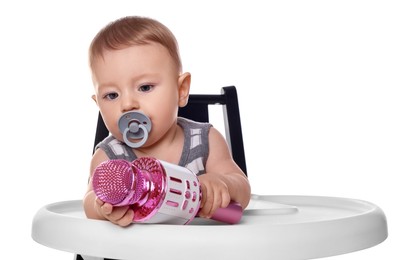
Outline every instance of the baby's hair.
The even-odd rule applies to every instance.
[[[172,32],[163,24],[153,19],[139,16],[127,16],[114,21],[110,23],[99,31],[92,41],[89,50],[89,63],[92,70],[95,59],[103,57],[104,50],[119,50],[128,47],[147,44],[154,42],[160,44],[166,48],[174,61],[180,73],[182,70],[182,66],[178,48],[178,44],[176,39]]]

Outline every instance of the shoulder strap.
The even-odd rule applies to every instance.
[[[208,140],[209,130],[212,126],[212,125],[208,123],[202,123],[179,117],[178,119],[178,123],[183,129],[185,138],[184,143],[182,154],[179,165],[183,166],[187,168],[193,172],[198,175],[205,173],[205,167],[208,156],[209,150],[209,138]]]
[[[133,151],[130,147],[116,139],[111,135],[98,144],[97,144],[95,149],[101,148],[107,155],[109,159],[124,159],[128,161],[132,161],[136,159],[137,158]]]

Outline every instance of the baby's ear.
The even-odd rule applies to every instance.
[[[94,101],[97,106],[98,104],[97,99],[95,94],[90,97],[94,100]]]
[[[179,107],[183,107],[187,105],[189,96],[191,79],[191,74],[187,72],[180,75],[178,81],[179,104]]]

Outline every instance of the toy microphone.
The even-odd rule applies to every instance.
[[[200,184],[196,175],[186,168],[149,157],[143,157],[130,162],[122,159],[110,160],[103,162],[95,169],[92,180],[93,189],[97,197],[103,201],[111,204],[114,206],[122,206],[129,205],[134,212],[134,222],[147,223],[186,224],[191,222],[197,214],[200,207],[201,195]],[[242,214],[242,208],[238,203],[232,202],[227,208],[219,208],[212,217],[212,219],[230,224],[234,224],[240,221]]]

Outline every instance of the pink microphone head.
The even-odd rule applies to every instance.
[[[120,159],[110,160],[103,162],[95,169],[92,180],[93,189],[97,197],[103,201],[111,204],[115,206],[131,205],[137,202],[140,198],[143,192],[142,191],[145,182],[141,178],[141,174],[138,174],[138,170],[131,164],[133,163]]]

